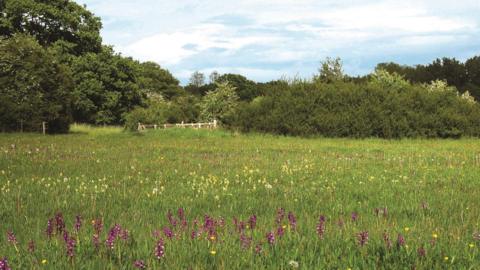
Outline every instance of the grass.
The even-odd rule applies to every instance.
[[[140,134],[127,133],[118,128],[93,128],[76,124],[69,135],[45,136],[34,134],[0,134],[0,258],[6,257],[12,269],[135,269],[134,262],[141,259],[148,269],[294,269],[297,265],[301,269],[480,269],[480,209],[479,169],[480,161],[480,144],[474,139],[450,140],[397,140],[306,139],[263,135],[238,135],[223,131],[177,129],[150,131]],[[62,213],[66,226],[55,232],[59,222],[52,221],[54,231],[50,240],[46,234],[47,221]],[[97,249],[92,241],[95,232],[92,220],[101,220],[103,225]],[[154,252],[161,237],[163,241],[164,256],[157,260]],[[81,215],[82,225],[78,233],[74,228],[76,215]],[[65,238],[76,243],[69,257]],[[185,226],[177,213],[179,207],[185,210]],[[257,220],[254,230],[248,224],[253,214]],[[114,242],[112,250],[106,246],[109,233]],[[296,226],[287,218],[289,211],[295,216]],[[267,235],[271,231],[276,241],[270,245]],[[17,241],[8,241],[7,234],[12,231]],[[27,250],[30,240],[35,244],[35,252]],[[128,237],[114,236],[128,229]],[[109,230],[117,223],[123,230]],[[321,215],[325,217],[325,222],[318,222]],[[175,236],[168,237],[170,229]]]

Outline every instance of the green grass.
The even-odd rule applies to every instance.
[[[178,129],[151,131],[140,134],[124,133],[121,128],[92,128],[76,125],[68,135],[46,136],[35,134],[0,134],[0,258],[7,257],[12,269],[133,269],[134,260],[144,260],[148,269],[292,269],[290,261],[298,262],[300,269],[480,269],[480,241],[473,236],[480,230],[480,169],[480,143],[475,139],[452,140],[396,140],[307,139],[261,135],[239,135],[221,131]],[[49,240],[45,233],[48,219],[62,212],[69,234],[76,239],[75,256],[68,259],[63,236],[55,235]],[[168,239],[161,230],[169,224],[167,213],[170,209],[177,220],[178,207],[184,207],[188,224],[186,230],[176,225],[174,239]],[[246,228],[244,235],[253,239],[246,249],[241,246],[240,235],[233,224],[233,218],[246,222],[253,213],[257,216],[257,227],[253,230]],[[204,225],[204,214],[213,217],[219,224],[223,218],[226,224],[215,226],[215,240],[210,239],[206,231],[192,241],[191,232]],[[117,223],[130,232],[128,241],[117,239],[113,250],[106,249],[107,232]],[[279,207],[293,213],[297,220],[297,230],[292,230],[286,216],[278,226],[275,220]],[[157,240],[151,233],[158,229],[165,243],[165,256],[158,261],[153,254]],[[94,249],[92,219],[102,219],[105,226],[100,236],[100,248]],[[283,237],[276,236],[274,245],[268,245],[266,234],[282,226],[286,229]],[[318,237],[316,229],[320,214],[326,217],[324,239]],[[82,215],[83,225],[77,235],[73,229],[76,215]],[[368,231],[368,241],[363,247],[358,244],[358,233]],[[15,245],[7,241],[7,231],[12,231],[19,242]],[[374,208],[388,208],[388,215],[375,215]],[[405,237],[405,246],[397,247],[398,233]],[[383,238],[384,233],[388,234],[393,248],[387,248]],[[26,249],[31,239],[37,246],[33,254]],[[426,257],[419,256],[417,250],[423,246],[426,251]],[[354,212],[358,214],[358,220],[353,222],[350,215]],[[258,254],[254,251],[258,244],[263,250]],[[194,218],[198,220],[198,226],[193,225]]]

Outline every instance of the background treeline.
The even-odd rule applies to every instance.
[[[308,79],[282,79],[265,83],[257,83],[241,75],[212,73],[207,76],[199,72],[193,73],[187,86],[182,87],[169,71],[152,62],[140,62],[115,52],[110,46],[103,45],[100,33],[101,21],[83,6],[67,0],[3,0],[0,4],[0,131],[38,131],[43,121],[48,122],[48,131],[52,133],[68,132],[70,122],[112,125],[123,125],[128,129],[135,130],[138,122],[154,124],[219,120],[225,127],[246,132],[250,131],[305,136],[402,138],[407,137],[455,137],[480,135],[480,109],[476,100],[480,100],[480,57],[474,57],[464,62],[448,58],[439,59],[428,65],[404,66],[393,63],[379,63],[374,73],[360,77],[351,77],[343,73],[340,59],[325,59],[315,77]]]

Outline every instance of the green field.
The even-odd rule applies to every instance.
[[[307,139],[261,135],[240,135],[222,131],[191,130],[181,129],[150,131],[140,134],[127,133],[118,128],[90,128],[75,125],[71,134],[52,136],[33,134],[0,134],[0,258],[6,257],[11,269],[135,269],[134,262],[141,259],[148,269],[295,269],[401,269],[480,269],[480,142],[474,139],[450,140],[397,140]],[[104,225],[100,233],[95,232],[93,224],[99,221]],[[74,228],[77,215],[81,216],[82,226]],[[161,237],[164,250],[155,249]],[[178,215],[178,208],[184,209],[185,217]],[[49,238],[47,222],[52,219]],[[96,234],[99,242],[96,247],[93,238]],[[116,223],[121,226],[119,230],[112,229]],[[35,246],[34,250],[28,245],[31,240]],[[64,229],[59,212],[66,224]]]

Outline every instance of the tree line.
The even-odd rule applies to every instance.
[[[238,74],[221,74],[213,72],[207,76],[197,71],[192,74],[189,84],[183,87],[169,71],[152,62],[141,62],[118,53],[110,46],[101,43],[101,20],[83,6],[69,0],[5,0],[0,3],[0,131],[38,131],[42,122],[48,122],[48,132],[56,133],[68,132],[71,122],[112,125],[124,125],[127,129],[135,130],[138,122],[154,124],[219,120],[224,127],[245,132],[264,132],[286,135],[308,136],[400,138],[405,137],[447,137],[480,136],[480,110],[477,102],[480,98],[480,57],[476,56],[464,62],[448,58],[439,59],[428,65],[404,66],[394,63],[380,63],[372,74],[359,77],[348,76],[343,72],[341,60],[328,58],[321,63],[318,73],[310,79],[281,79],[263,83],[256,82]]]

